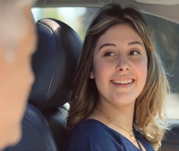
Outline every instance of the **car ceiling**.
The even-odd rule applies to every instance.
[[[132,5],[136,7],[145,13],[150,14],[161,17],[179,24],[179,0],[37,0],[35,7],[101,7],[107,4],[114,3],[118,3],[123,6]]]

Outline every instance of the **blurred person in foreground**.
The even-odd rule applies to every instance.
[[[35,28],[32,17],[31,12],[31,8],[35,1],[33,0],[0,0],[0,17],[1,21],[0,28],[0,117],[1,121],[0,128],[0,150],[1,150],[8,146],[16,144],[20,140],[21,136],[21,123],[22,119],[25,109],[29,93],[30,93],[31,87],[34,81],[34,76],[31,67],[31,56],[34,51],[36,47],[36,35]]]

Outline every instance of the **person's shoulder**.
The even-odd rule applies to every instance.
[[[74,138],[76,137],[86,139],[90,139],[92,137],[93,133],[96,134],[96,132],[100,132],[102,129],[100,127],[100,123],[98,121],[91,119],[87,119],[89,120],[85,120],[78,123],[73,130],[69,133],[68,138]]]
[[[90,126],[87,125],[85,121],[81,121],[83,122],[78,123],[73,130],[69,132],[69,135],[68,133],[66,140],[65,138],[64,149],[65,151],[78,150],[82,150],[86,151],[90,150],[90,146],[88,138],[90,133],[89,131],[91,131],[91,130]]]
[[[72,132],[70,132],[74,135],[75,134],[79,135],[80,134],[86,135],[86,137],[90,137],[87,135],[91,134],[96,127],[97,126],[95,122],[92,120],[86,120],[82,121],[76,125]]]
[[[123,147],[121,143],[119,142],[119,138],[116,134],[115,132],[110,129],[105,125],[99,121],[93,119],[89,119],[82,122],[78,125],[80,129],[81,128],[82,128],[84,133],[85,133],[87,139],[90,144],[89,144],[91,149],[94,150],[111,150],[115,151],[118,150],[123,151]]]
[[[118,150],[123,151],[123,147],[122,146],[113,135],[107,127],[102,123],[96,120],[90,119],[80,122],[80,123],[76,126],[70,134],[67,141],[68,144],[67,145],[68,150],[73,149],[95,150],[111,150],[116,151]]]
[[[76,128],[79,129],[77,128],[82,128],[86,131],[93,131],[94,129],[99,127],[100,125],[98,121],[93,119],[89,119],[85,120],[79,123]]]
[[[101,122],[98,121],[93,119],[86,119],[88,120],[81,121],[74,129],[72,133],[77,133],[77,134],[81,133],[80,134],[82,133],[87,136],[85,137],[88,138],[95,136],[94,135],[97,137],[100,137],[99,133],[100,134],[105,134],[105,130]]]
[[[95,138],[107,136],[108,134],[108,136],[112,134],[111,133],[107,127],[107,126],[104,125],[104,124],[97,120],[93,119],[89,119],[85,120],[81,122],[76,126],[76,130],[78,130],[82,129],[84,133],[90,137],[95,137]]]

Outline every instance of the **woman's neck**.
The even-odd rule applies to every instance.
[[[92,113],[87,119],[93,119],[97,120],[101,122],[110,128],[119,133],[125,137],[130,141],[137,147],[139,148],[139,147],[136,141],[134,141],[134,136],[132,137],[131,135],[133,127],[133,118],[135,105],[135,101],[132,101],[132,103],[125,105],[119,105],[113,104],[109,101],[103,100],[105,101],[97,101],[99,102],[96,107],[94,111]]]
[[[133,103],[123,106],[118,105],[118,106],[109,102],[110,101],[99,101],[98,106],[97,104],[97,108],[103,112],[104,112],[103,114],[107,114],[105,115],[108,117],[104,117],[104,115],[103,116],[103,120],[104,118],[108,118],[112,121],[117,123],[118,124],[122,127],[128,130],[131,130],[133,125],[133,115],[134,113],[135,101],[133,101],[134,103]],[[102,114],[101,112],[96,114]]]

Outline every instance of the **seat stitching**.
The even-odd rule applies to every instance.
[[[49,97],[53,90],[55,83],[56,73],[57,67],[57,63],[59,59],[58,56],[58,51],[56,51],[56,54],[55,65],[52,78],[50,86],[45,99],[40,103],[40,105],[44,103]],[[39,22],[42,24],[50,28],[50,29],[55,36],[55,33],[50,26],[42,22]],[[56,36],[53,37],[55,37],[55,41],[58,46],[58,42],[56,42]]]
[[[48,151],[50,151],[50,150],[46,141],[43,135],[40,131],[41,131],[37,125],[36,127],[36,125],[31,119],[26,116],[24,117],[28,120],[29,120],[38,131],[40,135],[41,136],[46,148],[47,148]]]

